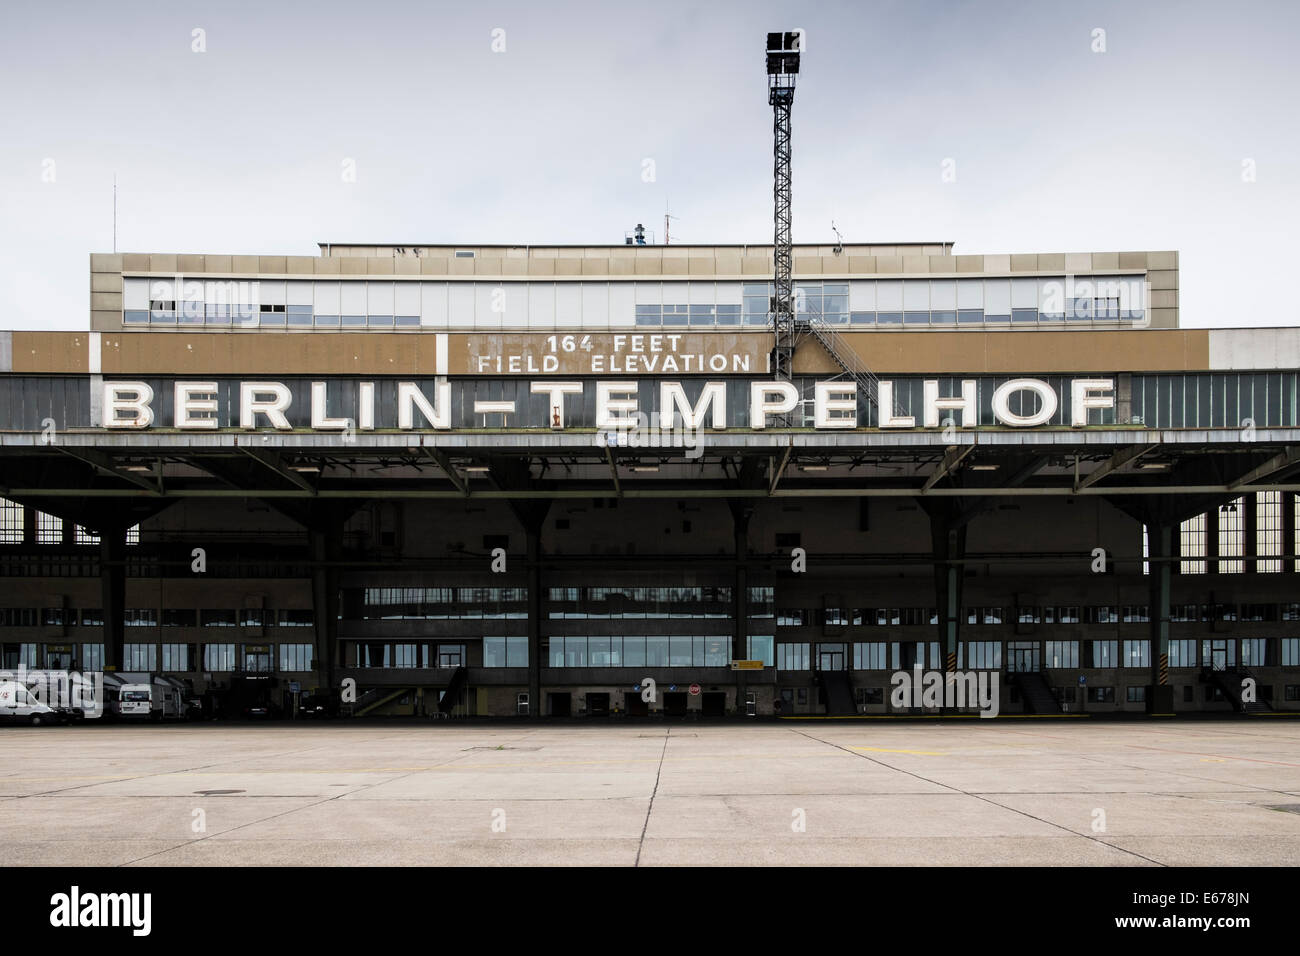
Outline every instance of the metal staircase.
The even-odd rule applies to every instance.
[[[1038,714],[1058,714],[1062,712],[1061,706],[1052,693],[1050,686],[1041,672],[1016,672],[1011,675],[1014,684],[1019,690],[1025,713]]]
[[[1231,667],[1221,669],[1203,668],[1200,681],[1210,683],[1220,689],[1231,704],[1236,712],[1243,713],[1267,712],[1273,710],[1271,700],[1259,696],[1253,701],[1243,701],[1242,684],[1244,679],[1249,678],[1256,680],[1256,686],[1258,691],[1258,681],[1246,667]]]
[[[869,370],[839,333],[820,319],[811,318],[797,324],[806,325],[807,329],[856,384],[860,394],[864,394],[873,406],[879,407],[879,378]],[[901,412],[895,401],[894,413]]]
[[[368,690],[352,705],[350,716],[359,717],[366,715],[410,692],[411,688],[407,687],[387,687]]]
[[[836,670],[821,670],[817,672],[816,679],[822,690],[823,703],[827,716],[842,716],[857,715],[857,709],[849,672]]]
[[[443,716],[451,716],[454,709],[458,704],[468,704],[462,700],[462,693],[465,689],[468,681],[467,667],[461,666],[455,669],[438,704],[438,709]]]

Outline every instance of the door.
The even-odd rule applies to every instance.
[[[702,694],[701,707],[702,716],[711,718],[725,716],[726,698],[726,692],[706,692]]]
[[[897,645],[899,652],[899,666],[902,670],[909,671],[914,669],[919,661],[923,666],[924,660],[924,655],[918,651],[920,643],[904,641]]]
[[[247,646],[245,650],[244,665],[244,670],[253,673],[269,673],[271,669],[270,647],[262,646]]]
[[[1008,642],[1008,673],[1037,673],[1040,669],[1040,655],[1038,642],[1013,642]]]
[[[548,697],[550,715],[556,717],[571,717],[571,694],[568,692],[549,692]]]
[[[1211,669],[1218,671],[1226,670],[1227,666],[1227,640],[1213,640],[1209,642],[1211,644],[1209,657]]]
[[[667,692],[662,695],[663,699],[663,711],[666,717],[686,717],[688,704],[687,700],[688,696],[686,692]]]
[[[824,671],[842,671],[846,669],[846,648],[843,643],[825,644],[818,645],[818,669]]]
[[[592,717],[608,717],[610,710],[610,697],[609,693],[587,693],[587,705],[588,715]]]
[[[72,669],[72,655],[71,648],[57,647],[52,647],[47,649],[46,656],[46,668],[53,670],[65,671]]]

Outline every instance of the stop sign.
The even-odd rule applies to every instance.
[[[698,696],[701,691],[701,687],[698,683],[694,683],[689,686],[688,690],[690,695],[694,696]]]

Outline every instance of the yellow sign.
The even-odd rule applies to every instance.
[[[731,670],[761,670],[765,667],[763,660],[731,660],[730,664]]]

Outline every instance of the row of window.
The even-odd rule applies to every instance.
[[[124,312],[124,324],[135,326],[191,326],[257,328],[337,328],[352,329],[377,328],[420,328],[420,315],[315,314],[311,305],[221,305],[194,303],[192,308],[177,310],[175,301],[154,301],[149,310],[128,310]]]
[[[310,306],[255,306],[249,307],[208,305],[204,308],[177,312],[173,302],[161,302],[158,310],[125,310],[123,323],[128,326],[272,328],[379,329],[421,328],[421,317],[416,315],[315,314]],[[916,311],[835,311],[807,317],[832,325],[859,327],[933,327],[1099,323],[1141,323],[1145,317],[1143,310],[1122,311],[1117,300],[1088,300],[1071,301],[1068,312],[1051,313],[1033,309],[1015,309],[1006,314],[986,313],[983,309]],[[642,327],[766,327],[769,321],[768,313],[743,313],[741,304],[699,305],[637,305],[634,325]]]
[[[1216,428],[1243,429],[1248,418],[1257,426],[1295,427],[1296,421],[1297,378],[1295,372],[1218,372],[1181,374],[1169,373],[1132,376],[1131,408],[1133,416],[1149,427],[1174,428]]]
[[[546,642],[549,667],[727,667],[732,657],[730,636],[674,636],[553,636]],[[1012,672],[1088,668],[1148,668],[1152,665],[1150,640],[1043,641],[963,641],[958,644],[958,668],[1002,670]],[[748,638],[749,657],[784,671],[843,670],[851,663],[852,670],[873,671],[942,667],[939,642],[775,643],[771,635]],[[124,646],[124,671],[156,672],[227,671],[235,670],[270,671],[274,645],[128,642]],[[1239,666],[1300,666],[1300,637],[1285,638],[1177,639],[1169,641],[1169,667],[1222,669]],[[465,643],[352,642],[352,666],[384,668],[453,668],[467,664]],[[3,667],[103,669],[104,644],[53,645],[3,644]],[[484,668],[525,667],[529,664],[526,636],[493,636],[482,638]],[[314,657],[311,643],[279,643],[279,671],[311,671]]]
[[[278,670],[282,672],[307,672],[314,669],[313,645],[309,643],[282,643],[278,645],[252,645],[229,643],[148,643],[130,642],[123,645],[123,671],[189,673],[203,671],[233,671],[272,672],[272,660],[278,660]],[[100,671],[104,666],[104,646],[101,642],[64,645],[41,645],[33,643],[3,644],[3,666],[7,669],[19,668]]]
[[[1088,300],[1071,301],[1067,312],[1053,313],[1032,308],[1012,310],[1005,314],[989,313],[981,309],[909,311],[828,311],[824,313],[807,312],[801,316],[827,325],[859,327],[947,327],[981,325],[1023,325],[1075,323],[1140,323],[1146,316],[1142,310],[1123,311],[1117,300]],[[768,312],[754,313],[742,312],[740,305],[637,305],[636,310],[636,325],[650,327],[712,327],[743,326],[765,327],[769,321]]]
[[[548,618],[553,619],[677,619],[710,618],[728,619],[733,616],[733,588],[726,586],[643,586],[616,586],[612,587],[553,587],[548,589]]]
[[[0,544],[24,544],[25,510],[23,505],[0,496]],[[34,521],[34,543],[56,545],[65,543],[64,521],[60,517],[35,510]],[[76,524],[73,528],[73,543],[80,545],[99,545],[99,536]],[[126,539],[127,545],[139,545],[139,524],[128,529]]]
[[[962,619],[969,625],[1036,624],[1134,624],[1150,622],[1149,605],[1121,605],[1075,606],[1026,606],[1009,609],[1001,607],[967,607],[962,609]],[[776,624],[783,627],[816,626],[907,626],[938,625],[937,609],[918,607],[891,608],[830,608],[816,609],[786,608],[776,610]],[[1171,604],[1169,621],[1176,623],[1227,621],[1236,622],[1300,621],[1300,603],[1266,604],[1220,604]]]
[[[144,279],[129,277],[124,280],[124,319],[129,325],[312,328],[531,326],[535,327],[651,325],[658,326],[767,325],[772,291],[771,284],[709,281],[441,282],[248,280],[244,281]],[[982,323],[1140,321],[1145,317],[1146,291],[1143,276],[881,279],[796,283],[792,305],[795,314],[838,324],[880,325],[950,325]]]
[[[730,619],[730,587],[672,588],[552,588],[551,619]],[[363,605],[359,614],[342,613],[343,620],[526,619],[526,588],[404,588],[400,589],[365,589],[367,595],[383,593],[383,599]],[[311,609],[134,609],[123,611],[126,627],[311,627],[315,618]],[[1149,623],[1147,605],[1019,607],[1008,613],[1001,607],[973,607],[962,609],[967,625],[1001,625],[1005,623],[1084,624]],[[938,624],[937,612],[932,608],[778,609],[774,615],[777,626],[918,626]],[[1179,623],[1226,621],[1246,623],[1300,621],[1300,603],[1275,604],[1171,604],[1169,621]],[[0,627],[103,627],[104,617],[101,609],[0,607]],[[566,600],[556,595],[571,595],[574,591],[594,592],[580,600]],[[761,618],[774,616],[760,611],[750,617]]]
[[[427,643],[393,643],[359,642],[355,644],[350,665],[362,668],[456,668],[467,664],[466,644],[461,643],[431,645]],[[507,640],[505,637],[494,640]],[[526,637],[524,651],[526,656]]]
[[[1286,529],[1283,493],[1274,491],[1236,498],[1214,510],[1183,521],[1176,536],[1179,557],[1184,559],[1175,566],[1181,574],[1206,574],[1213,567],[1220,574],[1239,574],[1249,570],[1259,573],[1278,573],[1283,571]],[[1293,500],[1296,548],[1300,552],[1300,495]],[[1246,561],[1248,529],[1254,525],[1253,560]],[[1144,555],[1149,553],[1148,533],[1144,527]],[[1212,543],[1217,557],[1208,561]],[[1144,565],[1144,573],[1149,573],[1149,567]]]
[[[731,618],[733,611],[732,588],[725,586],[548,587],[548,618],[553,619],[665,619]],[[527,589],[515,587],[406,587],[347,589],[342,594],[342,620],[358,620],[522,619],[527,617]],[[773,588],[750,587],[751,616],[771,617]]]
[[[341,596],[341,619],[346,620],[444,620],[467,619],[522,619],[527,617],[527,589],[516,587],[402,587],[398,588],[366,588],[344,589]]]
[[[1151,642],[1147,639],[1131,640],[1049,641],[958,641],[958,668],[1004,670],[1011,672],[1036,672],[1044,669],[1113,668],[1149,668],[1151,664]],[[1283,638],[1197,639],[1174,639],[1169,642],[1169,667],[1176,668],[1208,667],[1219,670],[1237,666],[1239,654],[1241,666],[1300,666],[1300,637]],[[916,667],[941,668],[939,642],[862,642],[852,644],[851,660],[853,670],[904,670]],[[778,643],[776,667],[780,670],[844,670],[848,660],[845,643]]]
[[[1300,420],[1300,372],[1217,372],[1195,373],[1135,373],[1124,377],[1131,385],[1131,404],[1121,401],[1113,408],[1094,410],[1088,420],[1090,424],[1144,425],[1148,428],[1227,428],[1251,441],[1249,428],[1295,427]],[[923,419],[925,377],[893,377],[893,394],[899,414]],[[973,376],[976,386],[976,421],[983,425],[997,424],[991,403],[994,390],[1006,382],[1002,378]],[[1071,404],[1067,377],[1050,375],[1039,375],[1058,395],[1056,412],[1045,425],[1069,425]],[[1010,409],[1020,415],[1038,411],[1039,400],[1028,393],[1016,393]],[[935,376],[942,396],[960,396],[963,376]],[[878,427],[879,418],[870,402],[863,402],[859,418],[860,427]],[[1139,467],[1161,462],[1142,461]]]
[[[732,658],[732,638],[728,636],[553,636],[548,639],[547,656],[548,666],[555,668],[594,667],[728,667]],[[748,660],[763,660],[765,667],[774,664],[774,637],[753,635],[748,638]]]
[[[1086,690],[1086,699],[1088,703],[1116,703],[1116,689],[1111,686],[1089,686]],[[1053,694],[1059,702],[1073,704],[1077,701],[1076,688],[1072,686],[1052,687]],[[1146,699],[1146,685],[1134,685],[1124,688],[1127,703],[1143,703]],[[1226,700],[1221,689],[1217,686],[1206,684],[1203,691],[1203,701],[1208,702],[1222,702]],[[1289,701],[1300,701],[1300,684],[1286,684],[1284,688],[1284,700]],[[1271,701],[1273,697],[1273,688],[1269,685],[1258,685],[1257,690],[1258,699]],[[1193,685],[1183,685],[1182,698],[1184,703],[1193,703],[1195,694]]]
[[[311,627],[315,618],[311,609],[287,609],[271,610],[260,608],[230,609],[177,609],[129,608],[124,610],[124,625],[130,627],[191,627]],[[0,608],[0,627],[31,627],[104,626],[103,609],[52,608]]]

